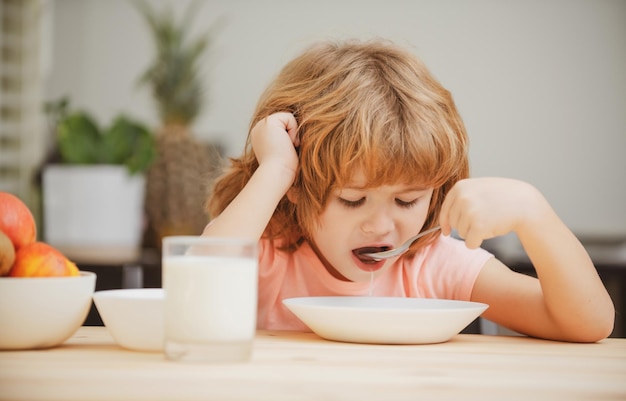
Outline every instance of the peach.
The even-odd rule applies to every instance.
[[[48,244],[43,242],[33,242],[23,246],[17,250],[13,266],[9,273],[10,277],[41,277],[64,276],[79,276],[79,270],[76,265],[64,256],[60,251]]]
[[[16,251],[23,246],[35,241],[37,232],[34,217],[29,209],[18,197],[6,192],[0,192],[0,228],[11,241]]]
[[[10,239],[0,229],[0,276],[7,275],[12,266],[14,262],[15,256],[15,252],[14,247]]]

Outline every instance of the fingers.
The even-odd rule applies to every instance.
[[[454,228],[459,236],[464,240],[467,247],[471,249],[480,247],[485,237],[480,219],[480,213],[475,213],[472,209],[471,202],[459,194],[459,191],[453,187],[444,200],[440,213],[439,222],[442,228],[442,233],[449,236]]]
[[[449,213],[452,206],[453,200],[452,192],[450,192],[443,201],[439,216],[439,226],[440,224],[442,234],[447,236],[451,234],[452,229],[452,225],[450,219]]]
[[[444,200],[440,213],[440,224],[442,228],[442,233],[449,236],[454,228],[459,232],[459,226],[462,219],[462,206],[463,200],[459,198],[460,196],[457,186],[454,186],[449,192]]]
[[[285,167],[290,171],[295,171],[299,162],[297,152],[297,147],[299,142],[298,133],[298,125],[294,116],[291,113],[283,112],[272,114],[258,121],[252,129],[250,133],[250,138],[252,149],[257,160],[261,164],[271,162],[277,163]]]
[[[289,113],[283,113],[286,114],[285,128],[293,142],[296,147],[300,145],[300,139],[297,131],[298,129],[298,124],[293,114]]]
[[[481,245],[484,239],[481,233],[470,229],[465,235],[461,235],[464,240],[467,248],[472,249],[479,248]]]
[[[292,142],[296,147],[300,145],[300,140],[297,132],[298,124],[295,118],[292,113],[284,112],[277,112],[265,118],[267,125],[273,125],[275,121],[280,128],[285,130],[288,134]]]

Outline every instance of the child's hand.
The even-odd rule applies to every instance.
[[[291,113],[284,112],[280,112],[271,115],[260,121],[255,125],[251,131],[251,143],[256,157],[260,165],[268,163],[276,163],[280,166],[285,168],[295,174],[296,169],[298,165],[298,157],[294,146],[299,146],[299,138],[297,134],[297,121]]]
[[[462,180],[456,183],[447,196],[443,203],[440,215],[440,222],[443,234],[449,235],[453,227],[464,240],[468,248],[478,248],[484,240],[520,230],[534,222],[540,221],[542,213],[549,207],[541,194],[533,187],[527,183],[511,179],[499,178],[477,178]]]

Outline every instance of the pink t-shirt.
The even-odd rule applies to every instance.
[[[268,240],[261,240],[259,244],[259,284],[257,325],[258,329],[280,330],[311,331],[301,321],[282,304],[283,299],[294,297],[319,296],[343,296],[369,295],[371,283],[342,281],[332,276],[326,269],[308,243],[304,243],[293,253],[282,251],[275,247],[276,243]],[[372,295],[383,296],[469,300],[475,280],[484,264],[493,255],[482,249],[469,250],[463,241],[440,235],[435,242],[425,247],[411,259],[400,259],[375,280]]]

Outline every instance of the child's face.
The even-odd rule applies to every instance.
[[[433,189],[417,185],[389,185],[373,188],[366,188],[366,181],[362,174],[356,174],[354,179],[343,188],[339,188],[332,193],[325,209],[320,217],[319,225],[311,233],[314,248],[331,274],[339,278],[354,281],[368,281],[372,271],[379,273],[383,267],[391,265],[397,258],[372,263],[359,258],[356,251],[364,247],[386,247],[395,248],[420,231],[426,219]]]

